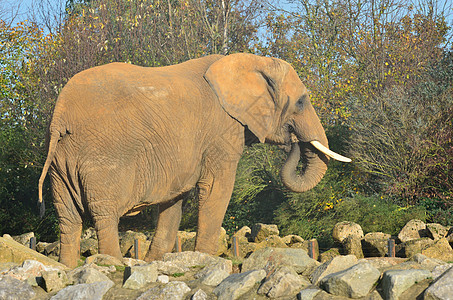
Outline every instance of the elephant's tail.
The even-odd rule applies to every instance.
[[[44,215],[45,211],[45,206],[42,195],[43,184],[47,173],[56,152],[56,147],[60,137],[60,132],[57,130],[50,130],[50,137],[47,156],[41,175],[39,179],[38,188],[38,203],[40,210],[40,215],[41,219]]]

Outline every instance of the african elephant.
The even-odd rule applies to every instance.
[[[167,67],[146,68],[124,63],[113,63],[89,69],[75,75],[60,92],[48,130],[48,153],[39,182],[39,201],[42,207],[42,184],[49,170],[52,193],[61,231],[61,248],[60,261],[70,267],[75,266],[79,253],[82,217],[91,216],[98,236],[100,253],[121,257],[118,239],[118,224],[120,216],[135,214],[148,205],[160,204],[156,230],[145,260],[160,259],[163,254],[172,250],[181,218],[183,197],[196,186],[198,190],[198,226],[195,250],[215,254],[219,231],[232,193],[237,165],[247,136],[253,136],[256,141],[291,146],[291,150],[281,172],[284,184],[293,191],[302,192],[313,188],[321,179],[326,171],[328,156],[342,160],[347,159],[330,151],[324,130],[310,102],[307,90],[292,67],[280,59],[238,53],[226,56],[212,55]],[[307,163],[303,175],[295,173],[300,156],[300,147]]]

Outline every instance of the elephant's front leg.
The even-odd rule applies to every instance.
[[[168,253],[172,251],[181,219],[183,198],[179,198],[173,201],[159,204],[159,212],[156,230],[149,249],[145,257],[145,261],[160,260],[162,259],[164,253]]]
[[[213,255],[217,254],[219,242],[218,241],[221,227],[233,189],[237,162],[219,171],[214,175],[211,173],[200,180],[198,184],[199,188],[199,207],[198,226],[195,250]]]

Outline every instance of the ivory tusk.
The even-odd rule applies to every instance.
[[[310,143],[317,149],[328,156],[336,160],[344,162],[350,162],[353,161],[349,158],[343,156],[332,151],[323,145],[318,141],[311,141]]]

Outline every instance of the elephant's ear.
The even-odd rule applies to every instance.
[[[271,134],[280,118],[281,109],[279,103],[280,91],[283,79],[289,69],[289,64],[281,60],[273,58],[262,57],[250,54],[242,54],[238,53],[227,56],[213,63],[206,72],[205,77],[217,95],[222,106],[229,115],[238,120],[241,124],[245,125],[258,137],[261,142],[264,142],[266,137]]]

